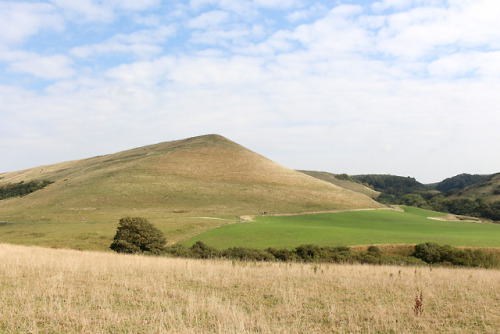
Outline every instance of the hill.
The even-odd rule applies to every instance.
[[[358,181],[371,187],[377,191],[381,192],[385,194],[394,195],[401,195],[416,192],[426,192],[432,189],[419,182],[414,178],[410,177],[406,177],[391,175],[369,174],[367,175],[359,175],[349,176],[353,180]]]
[[[462,189],[455,194],[452,198],[462,198],[475,199],[480,198],[489,203],[500,201],[500,173],[495,173],[497,174],[490,175],[486,177],[481,181],[468,186]]]
[[[152,145],[108,155],[32,168],[27,170],[0,174],[0,186],[23,181],[48,180],[52,182],[44,188],[22,197],[0,200],[0,221],[12,223],[31,223],[29,229],[19,230],[17,242],[28,243],[22,235],[43,234],[47,237],[47,232],[41,230],[43,225],[33,223],[58,223],[73,224],[72,229],[78,230],[82,238],[103,239],[102,244],[108,244],[119,218],[130,215],[147,217],[154,223],[160,223],[160,229],[181,238],[197,233],[199,228],[203,230],[211,228],[217,223],[192,219],[197,216],[230,216],[234,220],[236,216],[246,214],[298,212],[381,207],[382,205],[363,195],[308,176],[280,165],[221,136],[208,135]],[[63,225],[51,225],[49,233],[60,233],[56,245],[65,244],[67,235],[60,231]],[[0,234],[7,228],[0,226]],[[101,223],[109,224],[104,228]]]
[[[443,193],[446,193],[450,191],[458,191],[464,188],[481,182],[492,176],[490,175],[474,175],[463,173],[446,179],[438,183],[433,185],[435,189]]]
[[[381,193],[362,184],[358,182],[353,181],[348,178],[340,178],[336,175],[328,172],[310,171],[303,170],[299,170],[299,172],[309,175],[322,180],[333,184],[340,187],[363,194],[371,198],[376,199]]]

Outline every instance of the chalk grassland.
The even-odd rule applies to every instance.
[[[331,183],[340,187],[364,194],[372,198],[377,198],[380,194],[380,192],[374,190],[359,183],[354,182],[340,179],[336,178],[334,174],[327,172],[309,171],[303,170],[299,170],[299,172],[306,174],[325,181]]]
[[[15,222],[42,222],[46,221],[67,222],[98,222],[115,221],[126,215],[144,216],[152,220],[171,216],[259,214],[263,211],[274,212],[304,212],[308,211],[359,208],[374,208],[383,206],[368,197],[336,186],[282,166],[223,137],[214,134],[177,141],[162,143],[98,157],[33,168],[28,170],[1,174],[1,184],[47,179],[55,182],[45,188],[23,197],[0,200],[0,221]]]
[[[152,333],[317,333],[321,332],[346,333],[498,333],[500,329],[500,270],[347,265],[264,263],[249,263],[161,258],[38,248],[0,244],[0,309],[0,333],[49,333],[66,332],[104,333],[117,332]],[[414,315],[415,295],[423,292],[423,314]]]
[[[125,216],[138,216],[147,218],[167,235],[170,243],[185,239],[214,227],[236,221],[238,215],[259,214],[263,211],[275,213],[361,208],[376,208],[382,205],[365,196],[303,174],[280,165],[221,136],[208,135],[143,147],[108,155],[38,167],[21,171],[0,174],[0,185],[24,181],[48,179],[55,182],[45,188],[23,197],[0,200],[0,221],[9,224],[0,224],[0,240],[11,243],[90,249],[107,249],[115,232],[118,220]],[[215,216],[225,220],[210,221],[191,217]]]
[[[213,247],[221,249],[240,246],[264,249],[268,247],[281,248],[293,248],[303,244],[314,244],[320,246],[391,244],[416,244],[426,242],[433,242],[457,246],[480,247],[500,247],[500,224],[482,224],[458,221],[440,221],[428,219],[427,217],[439,217],[445,214],[409,207],[404,207],[405,212],[400,212],[388,210],[373,210],[309,215],[256,217],[254,222],[227,225],[207,231],[182,243],[189,246],[199,240]]]

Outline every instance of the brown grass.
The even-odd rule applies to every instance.
[[[24,197],[0,201],[0,220],[19,222],[50,221],[78,222],[84,220],[90,222],[116,221],[126,215],[141,215],[151,219],[179,215],[173,212],[181,212],[188,216],[259,214],[263,211],[278,213],[359,208],[374,208],[383,206],[365,196],[303,174],[280,165],[220,136],[208,135],[184,140],[162,143],[98,157],[33,168],[27,170],[2,174],[1,184],[40,179],[56,181],[46,188]]]
[[[320,333],[324,332],[383,333],[498,333],[500,329],[500,274],[499,270],[400,267],[386,266],[266,263],[245,263],[225,261],[209,261],[148,257],[48,249],[0,244],[0,333],[54,333],[65,332],[101,333],[122,332],[145,333]],[[423,312],[416,317],[414,309],[416,294],[422,292]]]

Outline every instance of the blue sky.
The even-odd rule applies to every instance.
[[[434,182],[461,173],[491,173],[500,171],[500,112],[500,30],[496,27],[500,13],[500,2],[496,0],[406,0],[357,1],[258,0],[248,1],[210,0],[174,1],[147,0],[33,0],[29,1],[0,1],[0,173],[41,165],[111,153],[135,147],[210,133],[218,133],[290,168],[353,174],[384,173],[415,177],[422,182]]]

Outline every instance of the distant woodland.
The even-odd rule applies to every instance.
[[[412,206],[442,212],[475,217],[490,219],[494,221],[500,221],[500,201],[489,202],[480,197],[476,198],[464,198],[455,196],[467,187],[481,184],[489,179],[494,175],[479,175],[461,174],[454,177],[446,179],[438,184],[431,186],[420,183],[413,178],[390,175],[361,175],[349,176],[345,174],[336,175],[337,178],[357,182],[365,185],[381,193],[377,200],[383,204],[404,205]]]

